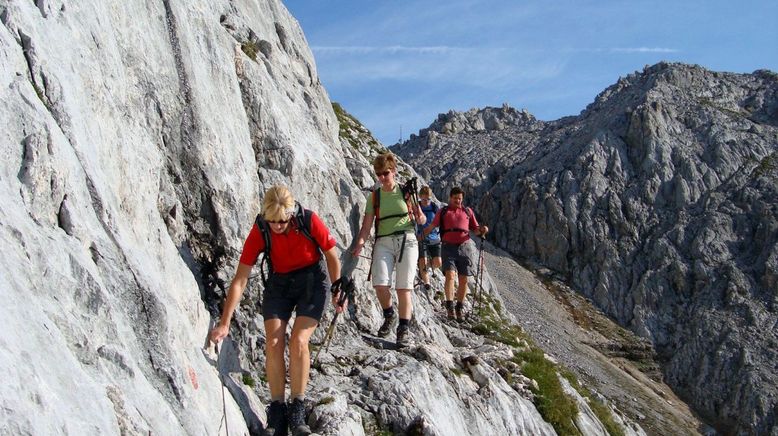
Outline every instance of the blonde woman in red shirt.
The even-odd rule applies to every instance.
[[[272,402],[268,407],[265,435],[286,434],[287,422],[294,435],[311,433],[305,422],[304,398],[309,376],[310,366],[309,341],[321,318],[325,306],[326,292],[340,275],[341,266],[335,249],[336,241],[317,214],[300,208],[285,186],[273,186],[265,194],[262,211],[245,242],[237,270],[229,288],[220,321],[210,334],[210,339],[216,343],[229,333],[230,320],[247,284],[252,267],[266,248],[265,239],[269,237],[270,245],[269,259],[270,273],[262,294],[262,311],[266,336],[266,371]],[[286,329],[293,310],[296,314],[289,345],[289,373],[292,402],[287,406],[285,402],[286,368],[284,357]],[[310,219],[310,229],[304,227]],[[322,264],[322,252],[326,267]],[[266,226],[264,236],[262,226]],[[339,312],[344,307],[336,307]]]

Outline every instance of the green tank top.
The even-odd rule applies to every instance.
[[[408,208],[398,184],[392,192],[386,192],[379,188],[378,191],[380,196],[379,205],[379,214],[384,217],[390,217],[379,220],[378,233],[377,237],[386,236],[400,232],[413,232],[414,224],[408,214]],[[374,213],[373,204],[373,196],[372,191],[368,196],[365,213]],[[403,215],[401,216],[392,216],[394,215]]]

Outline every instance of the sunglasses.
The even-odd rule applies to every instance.
[[[376,175],[378,177],[384,177],[388,176],[391,172],[392,171],[387,170],[382,172],[377,172]]]
[[[266,222],[273,224],[285,224],[289,222],[290,220],[291,219],[288,219],[284,220],[266,220]]]

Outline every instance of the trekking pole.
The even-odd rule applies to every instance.
[[[343,305],[347,300],[350,300],[353,295],[354,289],[353,281],[349,277],[344,277],[341,283],[345,283],[345,285],[341,284],[335,285],[338,287],[336,292],[340,292],[341,294],[337,301],[336,305],[339,307]],[[321,348],[318,349],[313,361],[312,366],[316,366],[318,362],[318,359],[322,350],[327,351],[333,337],[338,317],[341,313],[336,310],[335,314],[327,330],[324,341]]]
[[[406,202],[410,200],[412,205],[408,209],[409,219],[414,222],[414,228],[417,233],[418,231],[418,224],[413,213],[413,207],[414,205],[418,207],[418,199],[416,195],[417,183],[416,184],[417,178],[415,177],[406,182],[401,188],[401,191]],[[399,256],[397,262],[401,263],[404,255],[407,236],[407,234],[403,234],[403,237]]]
[[[482,235],[479,243],[478,270],[476,277],[475,292],[475,302],[471,308],[470,314],[472,314],[477,305],[480,310],[481,305],[483,282],[483,270],[484,258],[483,254],[485,237]]]
[[[226,405],[225,388],[223,378],[221,373],[219,364],[220,360],[220,354],[219,345],[217,341],[215,344],[215,351],[217,356],[216,365],[217,371],[219,375],[219,379],[221,384],[222,396],[223,410],[223,414],[217,434],[219,433],[223,423],[225,427],[226,435],[229,436],[229,431],[226,413]]]

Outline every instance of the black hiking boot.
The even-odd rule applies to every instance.
[[[267,413],[267,424],[263,434],[266,436],[287,436],[287,404],[280,401],[274,401],[268,406]]]
[[[464,322],[465,320],[464,309],[463,302],[457,302],[455,307],[455,311],[456,319],[459,322]]]
[[[381,337],[385,337],[389,334],[392,329],[397,318],[397,314],[393,312],[390,316],[386,316],[383,323],[377,332],[377,336]]]
[[[396,337],[396,344],[397,348],[403,348],[408,346],[410,342],[409,333],[409,325],[400,325],[397,330]]]
[[[455,317],[454,304],[452,300],[448,300],[444,303],[447,313],[447,319],[451,320],[455,319]]]
[[[306,424],[305,407],[304,402],[299,399],[294,399],[289,406],[289,426],[292,436],[298,436],[309,435],[312,433],[310,427]]]

